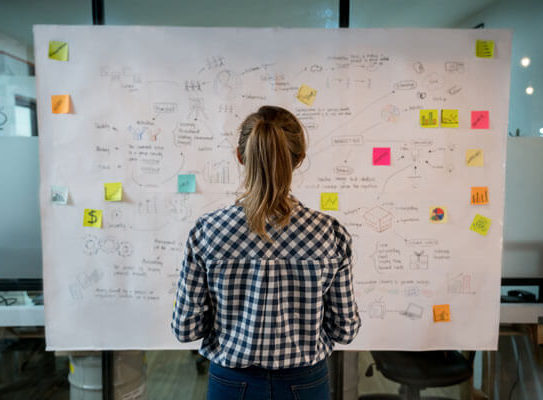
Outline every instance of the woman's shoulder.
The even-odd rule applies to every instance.
[[[317,210],[307,207],[300,202],[298,204],[295,208],[293,216],[295,221],[299,223],[304,223],[322,229],[331,229],[337,234],[344,236],[349,236],[349,234],[345,227],[340,223],[338,219],[333,216]]]
[[[236,204],[230,204],[232,205],[225,206],[203,214],[196,220],[195,227],[200,229],[213,228],[217,229],[222,226],[230,226],[239,224],[245,218],[243,208]]]

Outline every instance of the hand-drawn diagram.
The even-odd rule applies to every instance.
[[[378,299],[368,304],[367,308],[367,312],[370,319],[385,319],[387,315],[392,313],[401,315],[406,317],[411,320],[417,320],[422,318],[424,313],[424,307],[414,303],[409,303],[405,309],[395,310],[388,308],[386,304],[382,299]]]
[[[88,335],[68,335],[73,325],[92,331],[106,312],[116,312],[107,340],[108,348],[180,348],[168,330],[149,323],[151,316],[169,317],[188,232],[201,215],[232,204],[243,189],[243,167],[236,158],[239,126],[244,117],[266,104],[282,106],[292,111],[304,126],[308,146],[305,160],[293,175],[291,191],[305,205],[330,214],[346,227],[352,238],[354,286],[360,311],[367,323],[351,347],[355,349],[403,347],[411,351],[464,345],[468,348],[492,348],[495,326],[480,326],[477,314],[496,322],[497,300],[489,296],[500,272],[501,225],[503,201],[504,154],[509,74],[507,60],[510,36],[491,30],[480,33],[495,40],[496,58],[477,59],[472,31],[375,30],[371,31],[284,30],[123,27],[106,28],[46,26],[36,28],[36,74],[52,78],[38,80],[38,99],[43,106],[51,103],[50,94],[64,87],[71,95],[75,113],[63,115],[40,114],[40,151],[43,194],[44,260],[47,302],[54,311],[54,325],[65,329],[51,331],[51,348],[95,348],[95,343],[83,342]],[[71,37],[79,62],[53,63],[44,58],[49,41],[57,37]],[[451,318],[446,330],[437,334],[431,311],[435,304],[450,304]],[[490,187],[492,202],[477,209],[469,203],[468,186]],[[103,187],[105,182],[122,182],[122,202],[105,201]],[[101,228],[82,227],[84,209],[103,210]],[[466,149],[480,149],[485,155],[485,164],[475,169],[466,166]],[[476,212],[488,219],[486,237],[468,230]],[[52,205],[50,187],[66,187],[70,204]],[[194,176],[194,191],[185,191],[179,187],[178,175]],[[432,206],[447,210],[447,217],[433,224],[429,212]],[[479,129],[471,130],[471,111],[488,117]],[[85,318],[65,304],[85,304]],[[7,115],[0,106],[0,130],[7,125]],[[371,335],[375,325],[388,335]],[[406,339],[404,331],[424,330]],[[254,43],[282,43],[261,48]],[[302,96],[297,96],[303,86],[311,89]],[[50,255],[63,248],[62,257]],[[135,311],[141,318],[127,320]],[[477,261],[477,271],[467,268]],[[65,275],[66,282],[53,279]]]
[[[376,232],[380,233],[385,231],[391,228],[394,216],[389,212],[378,206],[368,211],[364,214],[364,219],[368,226]]]
[[[133,245],[127,241],[120,241],[114,237],[110,237],[100,238],[94,235],[87,235],[83,241],[83,249],[84,253],[90,256],[94,256],[99,254],[116,255],[123,257],[130,257],[133,253]]]
[[[413,269],[428,269],[428,255],[425,254],[423,250],[419,252],[415,251],[413,255],[411,255],[410,260],[410,268]]]

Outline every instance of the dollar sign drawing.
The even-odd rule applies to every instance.
[[[88,222],[90,224],[95,224],[97,222],[98,218],[95,214],[96,211],[94,210],[92,210],[88,212],[88,217],[89,215],[90,219]]]

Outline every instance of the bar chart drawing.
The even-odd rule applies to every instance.
[[[449,275],[447,282],[447,292],[450,294],[476,294],[471,288],[471,275],[464,273],[453,275]]]
[[[232,183],[232,178],[230,169],[231,167],[231,162],[223,160],[215,162],[216,161],[208,161],[205,166],[204,176],[205,176],[207,182],[211,184],[228,184]]]

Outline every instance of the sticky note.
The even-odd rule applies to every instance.
[[[433,314],[434,322],[450,322],[450,307],[447,303],[442,305],[434,305],[433,308]]]
[[[373,158],[372,156],[373,165],[391,165],[391,149],[389,148],[373,148]]]
[[[317,91],[309,86],[302,84],[299,89],[297,95],[298,100],[307,105],[310,106],[312,105],[316,97]]]
[[[459,125],[458,110],[456,109],[445,109],[441,110],[441,126],[444,127],[450,127],[448,128],[458,127]]]
[[[49,41],[49,49],[48,54],[50,59],[54,59],[60,61],[68,61],[68,52],[69,48],[68,43],[60,41]]]
[[[489,129],[489,111],[472,111],[471,114],[471,129]]]
[[[74,374],[75,370],[74,372],[74,367],[72,363],[70,361],[69,364],[69,369],[71,374]]]
[[[338,203],[339,203],[338,198],[338,193],[321,193],[321,197],[320,206],[321,210],[326,211],[337,211],[339,210]]]
[[[470,167],[480,167],[484,166],[484,154],[482,149],[470,149],[466,150],[466,165]]]
[[[196,190],[196,184],[195,175],[193,174],[186,174],[182,175],[178,175],[178,193],[194,193]]]
[[[476,214],[472,223],[469,229],[484,236],[486,236],[490,228],[491,223],[491,219],[486,217],[479,214]]]
[[[493,58],[494,56],[494,41],[488,40],[477,40],[476,43],[476,56],[480,58]]]
[[[52,113],[59,114],[71,113],[71,102],[70,95],[52,95],[51,98],[52,109]]]
[[[105,183],[104,186],[104,190],[105,200],[108,201],[122,201],[122,196],[123,194],[122,183]]]
[[[488,192],[488,187],[471,187],[471,204],[478,205],[482,205],[487,204],[489,203]]]
[[[51,189],[51,195],[50,199],[52,203],[62,205],[66,205],[68,201],[68,197],[69,193],[68,188],[63,186],[52,186]]]
[[[102,226],[102,210],[90,209],[85,209],[84,211],[84,215],[83,226],[88,227],[94,227],[101,228]]]
[[[431,109],[426,109],[424,110],[420,110],[420,125],[423,127],[428,128],[439,127],[438,114],[438,110]]]
[[[435,223],[446,223],[448,220],[448,215],[446,207],[440,206],[433,206],[435,207],[430,207],[430,222]]]

